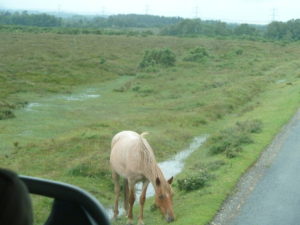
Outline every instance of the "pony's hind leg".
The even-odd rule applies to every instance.
[[[128,201],[129,203],[128,216],[127,225],[132,225],[133,223],[133,207],[135,199],[135,183],[133,181],[129,180],[128,179],[129,195]]]
[[[120,194],[120,190],[119,175],[114,171],[112,171],[112,177],[114,184],[115,199],[114,210],[114,214],[113,218],[116,219],[119,213],[118,207],[118,203]]]
[[[129,200],[129,189],[128,182],[127,178],[124,178],[124,207],[126,214],[126,216],[128,216]]]

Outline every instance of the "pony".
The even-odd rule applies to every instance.
[[[174,221],[175,216],[174,216],[172,199],[173,195],[171,184],[173,180],[172,176],[167,182],[160,168],[158,166],[153,151],[145,137],[146,133],[139,134],[133,131],[123,131],[116,134],[113,138],[111,144],[110,164],[112,171],[112,177],[114,184],[115,199],[113,219],[118,216],[118,204],[120,193],[120,185],[119,181],[120,176],[124,178],[124,208],[128,217],[127,224],[133,224],[133,215],[132,211],[135,198],[135,184],[141,181],[143,182],[141,195],[139,200],[140,204],[140,211],[138,221],[138,225],[143,225],[143,210],[146,197],[146,193],[148,185],[151,181],[155,191],[155,204],[161,211],[165,218],[169,222]]]

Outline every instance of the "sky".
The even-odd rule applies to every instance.
[[[0,9],[34,10],[58,12],[68,12],[82,14],[92,14],[103,15],[136,13],[137,14],[147,14],[163,16],[176,16],[187,18],[199,18],[203,20],[220,20],[226,22],[230,22],[256,24],[267,24],[274,20],[286,22],[291,19],[295,19],[300,18],[300,0],[0,0]]]

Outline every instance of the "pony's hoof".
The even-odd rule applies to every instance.
[[[111,219],[113,221],[121,220],[119,219],[121,218],[117,216],[119,215],[114,215]]]
[[[128,220],[126,224],[127,225],[133,225],[133,221],[132,220]]]

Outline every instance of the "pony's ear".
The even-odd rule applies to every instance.
[[[171,185],[173,181],[173,175],[168,181],[169,184]]]
[[[157,176],[156,181],[156,186],[160,186],[161,182],[159,178]]]

